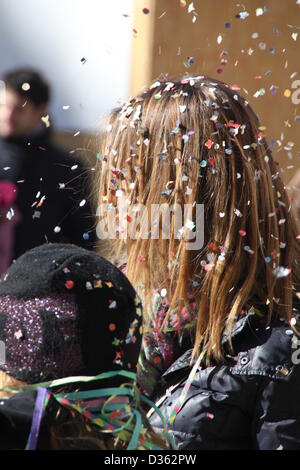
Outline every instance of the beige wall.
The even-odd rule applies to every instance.
[[[171,76],[187,73],[202,73],[229,83],[235,83],[248,92],[248,99],[260,117],[262,125],[266,126],[267,139],[282,140],[280,147],[276,142],[274,148],[274,156],[279,163],[283,179],[287,182],[300,165],[300,121],[295,121],[295,115],[300,115],[300,105],[293,104],[291,98],[284,97],[284,91],[291,88],[292,81],[300,79],[300,6],[296,4],[296,0],[245,0],[241,2],[250,16],[244,20],[236,19],[234,15],[243,10],[242,6],[237,7],[238,2],[230,0],[194,0],[193,4],[198,15],[195,23],[192,22],[193,14],[188,14],[188,6],[192,1],[187,0],[185,8],[181,8],[179,0],[152,0],[148,2],[150,14],[143,14],[141,0],[136,0],[134,23],[137,34],[133,39],[131,93],[135,94],[157,77],[164,74]],[[220,61],[223,50],[228,52],[228,64],[222,67]],[[294,142],[291,160],[284,148],[288,142]],[[255,9],[266,5],[269,11],[260,16],[256,16]],[[184,67],[184,63],[191,55],[196,62],[189,68]],[[253,97],[254,93],[261,88],[265,88],[265,95],[257,98]],[[276,94],[272,94],[269,90],[272,85],[278,87]],[[260,42],[266,43],[266,50],[261,50],[258,46]],[[292,33],[299,33],[295,42],[292,38]],[[251,37],[254,32],[260,34],[256,40]],[[293,72],[298,72],[294,79],[289,78]],[[223,39],[219,45],[217,39],[220,34]],[[230,22],[230,29],[225,28],[225,22]],[[223,73],[216,73],[219,67],[223,68]],[[270,48],[275,48],[275,54],[270,53]],[[279,29],[279,34],[274,33],[274,28]],[[299,28],[291,28],[287,25],[295,25]],[[266,76],[266,71],[271,71],[270,76]]]

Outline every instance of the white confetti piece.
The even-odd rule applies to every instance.
[[[242,217],[242,213],[237,209],[234,209],[234,212],[236,216],[241,217]]]
[[[167,289],[165,288],[163,288],[160,293],[161,297],[163,297],[164,298],[167,294]]]
[[[188,9],[188,13],[190,13],[194,11],[195,10],[193,2],[189,4]]]
[[[86,204],[86,200],[84,199],[80,202],[79,206],[82,207]]]
[[[30,89],[30,84],[26,82],[25,81],[22,85],[22,90],[25,91],[29,91]]]
[[[282,267],[278,267],[273,270],[273,274],[274,274],[276,278],[281,278],[286,277],[291,273],[291,269],[290,268],[286,268],[281,266]]]
[[[57,226],[54,228],[54,233],[60,233],[61,231],[61,227]]]
[[[187,229],[188,228],[189,230],[193,230],[195,228],[195,224],[192,220],[188,220],[185,225]]]

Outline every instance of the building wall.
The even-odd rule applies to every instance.
[[[300,104],[293,103],[291,96],[285,98],[286,89],[296,93],[297,88],[293,89],[292,84],[300,89],[300,82],[295,84],[295,80],[300,80],[300,9],[299,0],[245,0],[240,3],[230,0],[204,0],[186,1],[186,7],[180,7],[181,0],[155,0],[146,2],[151,12],[147,15],[143,14],[140,1],[136,0],[134,22],[138,33],[134,39],[131,90],[134,94],[157,77],[166,75],[170,77],[187,73],[204,74],[241,87],[242,91],[259,116],[262,124],[266,129],[267,138],[273,145],[274,156],[279,163],[283,179],[287,182],[300,164],[300,121],[295,117],[300,115]],[[235,18],[239,12],[246,12],[250,15],[244,19]],[[262,15],[256,16],[256,9],[266,7]],[[263,88],[265,94],[255,98],[254,94]],[[188,8],[191,3],[196,9],[188,14]],[[189,66],[188,61],[192,56],[195,62]],[[227,65],[221,65],[222,58],[227,60]],[[296,97],[300,101],[300,91]]]

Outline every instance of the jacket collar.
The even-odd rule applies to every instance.
[[[244,313],[242,315],[239,319],[234,325],[232,330],[231,339],[235,338],[245,331],[250,326],[250,322],[256,317],[255,311],[252,307],[251,309]],[[181,356],[164,372],[163,377],[165,377],[179,370],[192,367],[190,361],[193,349],[189,349]],[[228,344],[229,336],[229,330],[224,330],[221,341],[223,348]]]

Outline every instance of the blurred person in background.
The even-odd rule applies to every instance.
[[[88,203],[88,186],[81,163],[68,156],[62,149],[56,147],[52,142],[51,130],[47,108],[50,97],[49,85],[37,71],[24,68],[7,72],[2,78],[5,88],[0,105],[0,253],[2,250],[0,273],[4,272],[12,261],[26,251],[45,242],[69,242],[89,248],[93,247],[93,228],[94,222],[91,209]]]

